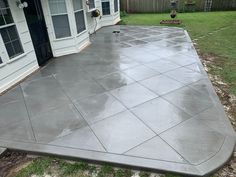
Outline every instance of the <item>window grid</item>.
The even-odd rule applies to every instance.
[[[114,12],[118,12],[118,0],[114,0]]]
[[[84,10],[82,9],[78,10],[75,10],[74,13],[79,12]]]
[[[84,12],[82,0],[73,0],[74,10],[75,19],[76,23],[77,30],[77,34],[79,34],[84,31],[86,30],[84,16]],[[79,4],[74,1],[80,1],[79,6],[80,4],[80,7],[76,7],[74,6]],[[79,19],[80,18],[82,19]]]
[[[49,0],[49,4],[51,13],[51,15],[58,15],[67,14],[66,4],[65,0]],[[63,6],[60,6],[61,5]]]
[[[15,26],[15,24],[13,23],[5,25],[3,25],[1,26],[0,24],[0,29],[12,26]]]
[[[68,15],[68,13],[61,13],[59,14],[51,14],[51,16],[57,16],[64,15]]]
[[[110,1],[108,0],[103,0],[102,3],[102,11],[103,15],[110,15]]]
[[[54,28],[55,36],[58,40],[58,38],[63,38],[71,36],[71,32],[69,22],[68,14],[66,4],[66,0],[48,0],[49,4],[50,11],[52,19],[53,26]],[[59,23],[58,18],[61,18],[61,24]]]
[[[3,20],[3,24],[0,25],[4,25],[8,24],[13,23],[13,19],[11,14],[10,12],[10,8],[7,0],[4,0],[0,1],[0,15]],[[7,14],[9,18],[7,22],[6,18],[7,16],[6,17]],[[5,14],[4,12],[5,10]]]
[[[3,19],[5,25],[8,24],[10,23],[7,23],[6,19],[3,12],[5,9],[5,11],[9,10],[10,12],[10,8],[9,7],[7,8],[2,8],[0,9],[1,15],[2,20]],[[10,19],[12,22],[12,18],[10,14],[9,14],[11,19]]]
[[[1,21],[0,28],[0,33],[2,36],[3,42],[7,51],[9,58],[11,59],[23,53],[23,50],[17,30],[14,22],[12,16],[9,5],[7,0],[0,0],[0,16],[3,21]],[[1,60],[0,64],[3,62],[2,59]],[[9,31],[10,29],[10,33]]]
[[[95,7],[95,0],[89,0],[89,5],[88,3],[89,9],[94,9]]]
[[[83,11],[79,11],[75,13],[76,24],[77,28],[77,34],[79,34],[84,31],[86,30],[85,24],[84,15]]]
[[[4,34],[5,33],[7,34],[7,38],[5,37],[3,37],[3,41],[7,50],[9,58],[11,59],[23,53],[23,49],[17,32],[15,25],[12,25],[12,26],[0,29],[1,35],[5,30]],[[10,28],[14,28],[10,31],[12,31],[12,34],[13,32],[15,37],[13,40],[10,33],[9,34],[9,30]],[[18,49],[17,51],[16,46],[13,45],[14,43],[18,42],[19,45],[18,46],[17,45]],[[11,46],[11,50],[13,51],[9,51],[9,46]]]

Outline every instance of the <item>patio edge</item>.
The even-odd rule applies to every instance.
[[[234,151],[235,143],[235,136],[226,136],[224,143],[219,151],[211,158],[204,162],[199,165],[183,164],[179,164],[171,162],[162,161],[156,160],[147,160],[136,158],[134,159],[127,156],[126,157],[122,157],[118,155],[114,154],[105,154],[101,152],[94,152],[78,149],[73,149],[62,147],[57,147],[49,145],[36,144],[28,146],[30,144],[23,142],[19,142],[18,146],[13,147],[9,149],[18,150],[39,155],[44,155],[55,156],[63,158],[72,159],[78,159],[100,164],[103,163],[109,163],[117,166],[126,167],[143,170],[149,170],[155,172],[166,172],[166,171],[189,176],[207,176],[213,173],[218,170],[226,164],[231,158]],[[11,143],[7,141],[3,143],[9,146]],[[62,150],[64,151],[64,155],[60,155]],[[6,149],[2,148],[5,152]],[[2,143],[4,142],[0,140]]]
[[[211,158],[205,162],[195,167],[201,172],[201,176],[208,176],[213,173],[220,169],[221,168],[231,159],[232,155],[234,152],[236,142],[235,141],[235,137],[231,136],[226,136],[225,139],[225,141],[220,150]]]
[[[202,176],[207,176],[213,173],[223,167],[231,158],[234,152],[235,151],[236,151],[236,134],[234,131],[235,135],[235,136],[226,136],[225,139],[224,143],[219,151],[211,158],[196,167],[200,172],[201,172]],[[187,41],[191,44],[194,49],[195,52],[199,58],[199,61],[202,61],[201,60],[192,40],[187,30],[185,29],[184,28],[184,32],[187,38]],[[218,96],[215,91],[214,87],[212,84],[213,92],[220,103],[222,105],[220,100]],[[231,124],[230,120],[229,120],[227,115],[225,113],[227,120],[225,120]],[[208,73],[204,70],[203,71],[208,77]],[[222,106],[222,110],[225,112],[223,108]],[[209,77],[208,78],[210,81]]]

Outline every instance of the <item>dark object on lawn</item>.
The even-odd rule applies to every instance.
[[[180,20],[163,20],[159,23],[162,24],[177,24],[178,25],[182,23],[182,21]]]
[[[171,18],[175,18],[176,16],[176,14],[171,14],[171,16],[170,14]]]
[[[172,10],[170,16],[172,17],[170,18],[175,18],[177,16],[177,12],[174,10]]]

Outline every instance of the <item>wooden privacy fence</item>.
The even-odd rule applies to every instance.
[[[150,13],[154,13],[169,12],[170,10],[170,0],[120,0],[121,4],[121,10],[130,13],[145,13],[143,12]],[[236,10],[236,0],[212,0],[212,3],[209,9],[210,10],[216,11],[225,10]],[[208,0],[195,0],[195,5],[191,7],[185,5],[186,0],[179,0],[178,5],[178,11],[184,12],[185,11],[203,11],[205,10],[206,2]]]

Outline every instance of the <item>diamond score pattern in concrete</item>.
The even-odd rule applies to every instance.
[[[229,158],[233,151],[235,143],[235,133],[211,84],[186,31],[181,28],[133,26],[111,26],[100,29],[95,36],[91,36],[91,45],[79,53],[53,59],[36,73],[0,97],[0,147],[14,149],[58,155],[119,164],[154,170],[161,170],[193,175],[202,176],[210,173],[222,166]],[[120,30],[120,34],[114,34],[112,30]]]

